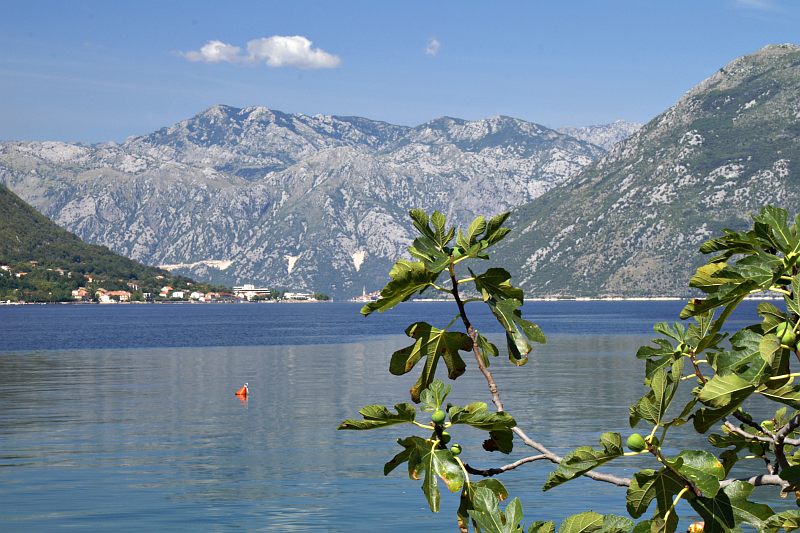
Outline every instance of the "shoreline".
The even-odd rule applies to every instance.
[[[696,297],[688,296],[684,297],[668,296],[649,297],[639,296],[633,296],[631,297],[540,297],[524,298],[524,302],[607,302],[630,301],[684,301]],[[767,301],[782,300],[784,298],[777,296],[748,296],[743,299],[746,300]],[[420,302],[453,302],[453,299],[416,299],[409,303]]]
[[[97,302],[20,302],[0,301],[0,306],[56,305],[218,305],[251,304],[317,304],[340,303],[364,304],[369,302],[350,300],[309,301],[305,300],[282,300],[280,301],[263,301],[259,302],[239,301],[222,301],[206,302],[182,301],[132,302],[101,303]],[[651,302],[684,301],[693,297],[658,296],[660,297],[576,297],[572,298],[564,297],[543,297],[525,298],[523,302]],[[439,299],[421,298],[402,303],[453,303],[454,299]],[[758,301],[780,301],[784,299],[777,296],[748,296],[743,300]]]
[[[89,306],[100,305],[105,306],[128,305],[223,305],[246,304],[321,304],[330,303],[330,300],[326,301],[318,300],[314,301],[302,300],[283,300],[279,301],[262,301],[258,302],[242,301],[214,301],[210,302],[188,301],[163,301],[143,302],[139,301],[115,302],[83,302],[75,301],[53,302],[20,302],[0,301],[0,306],[41,305],[70,305]]]

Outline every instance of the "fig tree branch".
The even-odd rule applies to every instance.
[[[790,466],[785,454],[786,437],[795,429],[800,425],[800,414],[797,414],[775,434],[774,443],[775,441],[775,452],[777,465],[778,465],[782,471]]]
[[[725,419],[724,425],[730,432],[747,439],[750,440],[766,443],[773,443],[775,442],[773,438],[752,434],[737,426]],[[800,439],[791,439],[785,438],[784,443],[789,445],[796,446],[800,445]]]
[[[776,437],[780,439],[787,444],[794,445],[800,445],[800,440],[786,438],[787,436],[800,426],[800,413],[796,415],[776,433]]]
[[[491,477],[508,471],[513,470],[522,465],[528,463],[541,460],[550,460],[545,454],[540,454],[538,455],[526,457],[512,463],[500,467],[484,469],[478,469],[473,467],[468,464],[465,464],[467,471],[471,474],[487,477]]]
[[[774,434],[764,428],[756,422],[748,415],[739,411],[734,411],[731,415],[744,424],[750,426],[759,431],[763,433],[768,435],[773,436]],[[769,440],[772,441],[772,439]]]
[[[751,484],[755,486],[779,486],[784,487],[789,486],[789,483],[781,478],[777,475],[759,475],[748,478],[731,478],[720,482],[720,487],[724,488],[725,487],[736,481],[743,481]]]

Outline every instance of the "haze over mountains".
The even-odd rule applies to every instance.
[[[389,267],[404,251],[412,236],[407,211],[411,206],[441,210],[461,222],[479,213],[494,213],[523,204],[570,177],[605,152],[602,148],[536,124],[502,116],[472,122],[444,117],[413,128],[353,117],[291,115],[258,107],[240,109],[216,105],[194,117],[144,137],[131,138],[124,143],[87,146],[55,142],[8,142],[0,144],[0,180],[52,219],[91,242],[102,243],[123,254],[150,264],[171,265],[186,274],[227,284],[247,282],[290,288],[325,290],[342,297],[381,287]]]
[[[389,265],[403,254],[411,235],[406,212],[411,207],[440,210],[462,223],[478,213],[490,214],[520,206],[512,220],[515,230],[497,254],[533,296],[627,296],[685,294],[687,280],[701,259],[696,250],[701,242],[724,227],[745,227],[749,214],[767,202],[793,209],[799,199],[800,47],[777,44],[734,61],[687,93],[680,101],[606,153],[604,148],[638,128],[623,122],[601,127],[554,130],[507,116],[467,121],[444,117],[413,128],[353,117],[290,115],[259,107],[240,109],[217,105],[194,117],[147,136],[132,138],[123,143],[87,146],[54,142],[0,142],[0,180],[52,219],[85,239],[150,264],[174,265],[182,272],[217,283],[250,282],[288,288],[322,290],[340,298],[383,286]]]

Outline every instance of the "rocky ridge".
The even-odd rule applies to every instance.
[[[609,150],[616,144],[626,139],[642,127],[641,123],[628,122],[620,120],[617,120],[609,124],[585,126],[581,127],[566,127],[556,128],[559,132],[604,148],[605,150]]]

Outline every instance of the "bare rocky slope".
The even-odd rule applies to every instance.
[[[596,125],[577,127],[566,127],[556,128],[559,132],[604,148],[605,150],[609,150],[616,144],[626,139],[642,127],[642,124],[638,123],[617,120],[609,124]]]

